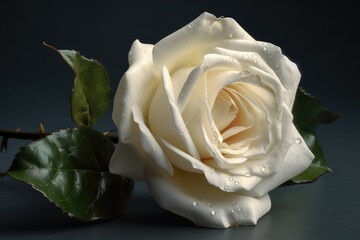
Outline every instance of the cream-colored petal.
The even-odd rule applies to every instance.
[[[119,142],[116,146],[115,150],[109,164],[109,170],[111,173],[121,175],[130,178],[134,180],[144,180],[144,176],[143,167],[144,165],[143,160],[144,156],[139,149],[129,144],[126,144]]]
[[[245,191],[249,191],[260,182],[262,178],[255,176],[250,176],[249,173],[243,173],[236,175],[232,175],[227,173],[222,170],[216,169],[210,166],[207,159],[199,160],[194,158],[188,154],[180,150],[171,144],[162,139],[162,141],[164,144],[164,149],[168,154],[174,165],[183,171],[193,173],[203,173],[209,184],[219,188],[224,191],[229,192]]]
[[[209,47],[218,45],[221,42],[231,38],[252,40],[251,36],[241,27],[238,24],[234,19],[228,18],[217,18],[213,15],[205,12],[189,24],[163,39],[155,44],[153,51],[154,64],[156,68],[156,71],[160,71],[165,64],[168,68],[170,73],[177,69],[191,65],[200,65],[203,55],[203,51]]]
[[[239,39],[231,39],[214,48],[209,48],[205,53],[213,53],[220,54],[232,57],[243,64],[245,69],[249,68],[252,69],[256,68],[259,72],[266,73],[268,79],[276,79],[286,91],[285,94],[284,99],[287,105],[292,108],[295,98],[296,90],[300,80],[301,76],[296,64],[290,61],[287,57],[283,55],[279,47],[269,43],[258,41],[251,41]]]
[[[305,142],[294,126],[292,130],[296,137],[289,147],[289,149],[287,152],[276,173],[264,179],[248,193],[253,196],[261,196],[275,188],[304,171],[311,163],[314,158],[314,156],[307,146]]]
[[[137,105],[144,114],[145,119],[147,119],[147,114],[151,100],[158,86],[159,82],[154,73],[151,53],[153,45],[143,44],[136,40],[132,46],[129,55],[129,60],[130,66],[129,68],[120,81],[114,100],[113,115],[113,120],[118,129],[119,139],[122,142],[132,142],[133,134],[130,130],[131,129],[132,115],[131,111],[133,106]],[[139,94],[139,89],[143,89],[145,85],[147,90]]]
[[[152,100],[149,112],[149,125],[152,133],[156,135],[157,137],[162,138],[174,144],[180,148],[188,152],[196,158],[200,158],[198,151],[195,145],[178,107],[175,98],[174,90],[172,84],[171,78],[168,71],[164,65],[162,72],[162,83],[159,87]]]
[[[258,198],[254,198],[240,195],[236,193],[225,192],[209,184],[202,175],[194,173],[190,173],[175,169],[175,173],[171,177],[163,172],[159,171],[151,166],[147,166],[145,175],[148,186],[153,196],[160,206],[179,215],[189,219],[199,226],[218,228],[226,228],[231,226],[248,225],[255,225],[259,219],[270,210],[271,206],[270,198],[267,194]]]
[[[143,149],[151,158],[156,165],[160,168],[165,170],[169,175],[173,175],[173,170],[172,166],[170,162],[167,158],[161,147],[158,143],[153,135],[145,124],[144,121],[143,115],[140,110],[137,106],[134,106],[132,110],[134,121],[138,124],[139,130],[139,135],[141,145]]]

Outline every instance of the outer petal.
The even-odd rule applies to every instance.
[[[234,19],[228,18],[217,18],[213,15],[205,12],[196,19],[186,26],[163,39],[154,46],[153,55],[155,68],[158,73],[165,64],[168,68],[170,73],[179,68],[194,64],[195,65],[199,65],[202,60],[204,50],[212,46],[215,46],[221,42],[230,38],[252,40],[252,37],[241,27],[238,24]]]
[[[141,112],[145,113],[144,118],[147,119],[147,114],[152,96],[153,96],[159,83],[159,79],[155,75],[153,69],[152,57],[151,52],[154,45],[143,44],[136,40],[133,44],[129,53],[129,64],[131,65],[120,81],[119,85],[114,98],[113,120],[118,129],[120,141],[125,142],[131,142],[133,133],[129,131],[131,128],[131,115],[132,107],[136,105],[140,108]],[[145,85],[147,90],[139,94],[139,89],[143,89]]]
[[[143,44],[136,40],[133,44],[129,53],[129,61],[130,67],[124,75],[121,80],[116,93],[114,101],[113,118],[114,122],[117,127],[119,135],[119,142],[113,155],[109,167],[111,172],[127,176],[131,178],[140,180],[143,179],[143,164],[142,159],[146,158],[146,154],[141,147],[138,124],[133,121],[132,108],[136,106],[144,113],[148,113],[149,103],[158,85],[158,81],[153,71],[152,57],[151,52],[154,45]],[[139,89],[143,88],[144,85],[148,89],[140,95],[138,93]],[[147,114],[144,114],[144,119],[147,119]]]
[[[234,193],[224,192],[208,183],[202,175],[198,174],[185,172],[175,168],[174,176],[170,176],[152,166],[147,166],[145,173],[146,181],[153,196],[160,206],[177,214],[193,221],[196,225],[208,227],[220,228],[243,225],[251,225],[256,224],[259,219],[270,210],[271,204],[268,194],[258,198],[243,196]]]
[[[293,125],[293,130],[296,138],[285,155],[284,159],[278,169],[277,173],[266,178],[253,188],[249,193],[250,196],[261,196],[266,193],[277,187],[281,184],[285,182],[304,171],[311,163],[314,158],[314,156],[307,146],[305,142],[294,126]]]

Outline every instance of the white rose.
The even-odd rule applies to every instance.
[[[191,220],[198,225],[209,227],[223,227],[256,224],[259,218],[270,210],[271,204],[268,192],[306,169],[314,157],[293,124],[292,108],[300,76],[297,66],[281,53],[280,48],[268,43],[256,41],[231,18],[218,18],[208,13],[204,13],[188,25],[163,39],[155,45],[143,44],[136,40],[133,44],[129,54],[129,68],[121,80],[115,98],[113,116],[119,135],[119,141],[110,164],[110,171],[137,180],[145,180],[153,196],[162,207]]]

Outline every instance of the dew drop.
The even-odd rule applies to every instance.
[[[213,168],[211,168],[211,171],[214,172],[216,170]]]
[[[288,161],[287,165],[288,163],[289,167],[291,165],[291,161]]]
[[[210,212],[212,216],[214,216],[218,213],[214,210],[213,210]]]
[[[151,154],[154,154],[156,151],[156,149],[154,148],[151,149]]]
[[[302,139],[300,138],[296,138],[295,141],[295,143],[300,144],[302,143]]]
[[[268,171],[268,169],[267,168],[263,166],[262,169],[262,171],[265,175]]]
[[[252,43],[255,45],[257,45],[257,42],[255,41]]]
[[[192,27],[191,23],[190,25],[189,23],[188,28],[191,29]]]
[[[228,59],[232,62],[235,62],[235,59],[231,57]]]
[[[229,177],[229,181],[233,181],[234,180],[233,177]]]
[[[238,213],[242,212],[242,208],[238,208],[237,211]]]
[[[121,116],[124,118],[126,116],[124,112]]]
[[[235,211],[233,208],[231,211],[234,215]]]
[[[279,67],[279,65],[277,65],[276,64],[275,69],[278,69]]]
[[[213,136],[215,141],[218,140],[218,136],[219,138],[218,133],[216,129],[217,128],[213,128],[212,127],[211,132]]]
[[[240,184],[238,183],[240,182],[236,181],[233,183],[237,186]]]
[[[264,46],[263,49],[265,51],[269,50],[267,48],[267,47]]]
[[[227,185],[223,188],[226,190],[230,189],[229,188],[229,186]]]
[[[257,58],[256,60],[255,58],[254,63],[257,64],[258,62]]]
[[[241,199],[240,204],[243,204],[245,202],[242,200]]]
[[[229,36],[229,38],[232,38],[233,36],[234,35],[230,33]]]
[[[195,201],[191,204],[195,207],[198,206],[198,202]]]
[[[207,24],[207,20],[204,20],[204,24]]]
[[[184,136],[184,132],[182,131],[180,131],[180,135],[183,136]]]
[[[247,217],[247,214],[245,213],[242,214],[244,215],[242,216]]]
[[[244,176],[249,177],[250,177],[250,175],[247,171],[246,173],[245,171]]]

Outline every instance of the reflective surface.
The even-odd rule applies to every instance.
[[[37,131],[40,121],[50,131],[73,126],[69,110],[68,99],[73,81],[73,74],[66,64],[52,51],[42,46],[43,40],[60,48],[78,49],[86,56],[99,59],[109,71],[113,91],[127,66],[127,53],[133,40],[137,38],[144,42],[154,43],[185,24],[206,10],[217,15],[232,16],[255,38],[272,42],[281,46],[285,54],[298,63],[303,77],[301,84],[305,89],[322,99],[327,107],[342,114],[342,118],[331,125],[321,126],[318,130],[319,139],[334,173],[328,174],[314,183],[281,187],[270,193],[273,205],[271,211],[261,219],[256,227],[242,227],[223,230],[194,227],[193,223],[160,208],[152,198],[143,183],[137,183],[134,194],[126,211],[122,217],[112,221],[88,224],[69,218],[40,194],[24,184],[16,182],[6,177],[0,179],[0,239],[207,239],[282,239],[286,240],[337,239],[359,239],[360,197],[360,128],[358,66],[360,53],[357,34],[358,30],[359,7],[355,7],[355,1],[345,0],[333,6],[323,1],[308,3],[296,1],[248,1],[239,7],[234,1],[200,4],[194,2],[166,5],[153,1],[142,5],[135,1],[123,4],[118,1],[78,1],[74,2],[60,1],[30,3],[25,1],[0,2],[0,17],[2,56],[0,60],[0,128],[15,129],[19,127],[24,131]],[[6,170],[17,150],[25,141],[10,140],[8,152],[0,154],[0,171]],[[109,111],[106,116],[96,127],[100,131],[114,129]]]

